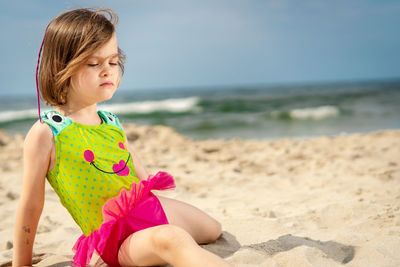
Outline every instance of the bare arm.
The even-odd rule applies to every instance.
[[[31,129],[26,136],[24,144],[24,154],[23,158],[24,164],[24,171],[21,195],[16,216],[14,234],[13,267],[22,266],[28,266],[32,265],[32,257],[33,245],[39,220],[43,209],[44,201],[45,179],[50,163],[50,157],[53,146],[53,142],[51,130],[48,126],[37,122]]]
[[[148,177],[148,173],[144,167],[140,159],[133,149],[129,144],[127,139],[125,136],[125,146],[131,154],[136,173],[136,177],[137,177],[141,180],[146,180]]]

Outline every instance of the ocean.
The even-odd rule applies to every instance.
[[[288,138],[306,138],[323,135],[332,136],[357,132],[364,133],[380,130],[400,128],[400,80],[389,81],[339,82],[335,83],[243,86],[196,88],[176,88],[153,90],[118,90],[112,100],[99,104],[99,108],[113,112],[118,115],[122,123],[134,123],[140,125],[165,125],[173,128],[178,132],[194,139],[224,138],[265,139]],[[0,128],[12,134],[25,134],[37,119],[36,96],[32,95],[14,95],[0,96]],[[42,110],[52,109],[42,104]]]

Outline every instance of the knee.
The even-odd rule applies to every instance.
[[[167,251],[170,252],[188,244],[194,243],[193,238],[186,231],[181,228],[177,226],[171,225],[162,225],[157,228],[153,233],[151,239],[152,244],[155,250],[159,252],[163,252]]]
[[[213,220],[208,227],[205,243],[208,243],[216,241],[221,235],[222,231],[222,228],[221,223],[215,220]]]

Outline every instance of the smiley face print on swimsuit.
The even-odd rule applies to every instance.
[[[95,162],[95,156],[92,150],[88,149],[83,153],[85,161],[86,161],[92,165],[98,170],[104,173],[111,174],[116,174],[122,176],[128,176],[130,171],[127,165],[131,157],[131,155],[128,151],[129,154],[127,160],[125,161],[121,159],[119,163],[114,164],[112,167],[112,171],[106,171],[97,166]],[[119,141],[118,145],[121,149],[125,149],[124,143],[120,142]]]
[[[112,165],[112,170],[105,170],[99,166],[95,161],[95,157],[94,153],[91,149],[87,149],[83,151],[83,156],[86,162],[90,164],[98,170],[104,173],[111,174],[116,174],[122,176],[128,176],[130,171],[127,165],[132,155],[128,152],[128,157],[126,160],[122,159],[119,162]],[[46,114],[46,118],[53,122],[54,124],[62,126],[64,124],[68,124],[69,119],[54,111],[52,111]],[[103,117],[106,117],[109,122],[117,125],[118,127],[116,118],[113,114],[109,113],[110,114],[103,114]],[[118,146],[119,148],[125,150],[125,144],[119,141]],[[78,125],[83,126],[89,126],[87,125],[83,125],[77,123]],[[104,118],[101,120],[104,121]]]

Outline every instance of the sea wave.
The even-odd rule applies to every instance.
[[[174,113],[193,112],[201,112],[201,108],[196,105],[200,102],[200,98],[196,97],[190,97],[186,98],[175,98],[167,99],[156,101],[149,101],[135,102],[123,103],[107,104],[99,105],[98,109],[109,111],[118,114],[149,114],[161,111]],[[37,109],[27,109],[23,110],[10,110],[0,111],[0,123],[6,123],[11,121],[15,121],[29,119],[33,119],[38,117],[38,113]]]
[[[287,111],[272,111],[271,113],[271,117],[276,119],[280,119],[285,118],[283,119],[305,120],[322,120],[327,118],[336,117],[340,115],[340,110],[338,107],[334,106],[321,106],[317,107],[298,109],[294,109]]]
[[[38,116],[38,111],[35,109],[28,109],[24,110],[11,110],[1,111],[0,114],[0,123],[16,120],[32,119]]]
[[[200,97],[190,97],[186,98],[175,98],[167,99],[156,101],[148,101],[134,102],[115,104],[103,105],[99,105],[99,109],[106,110],[114,113],[121,114],[133,114],[131,113],[140,114],[146,114],[160,111],[164,111],[173,113],[192,112],[200,112],[201,108],[196,105],[200,102]]]

